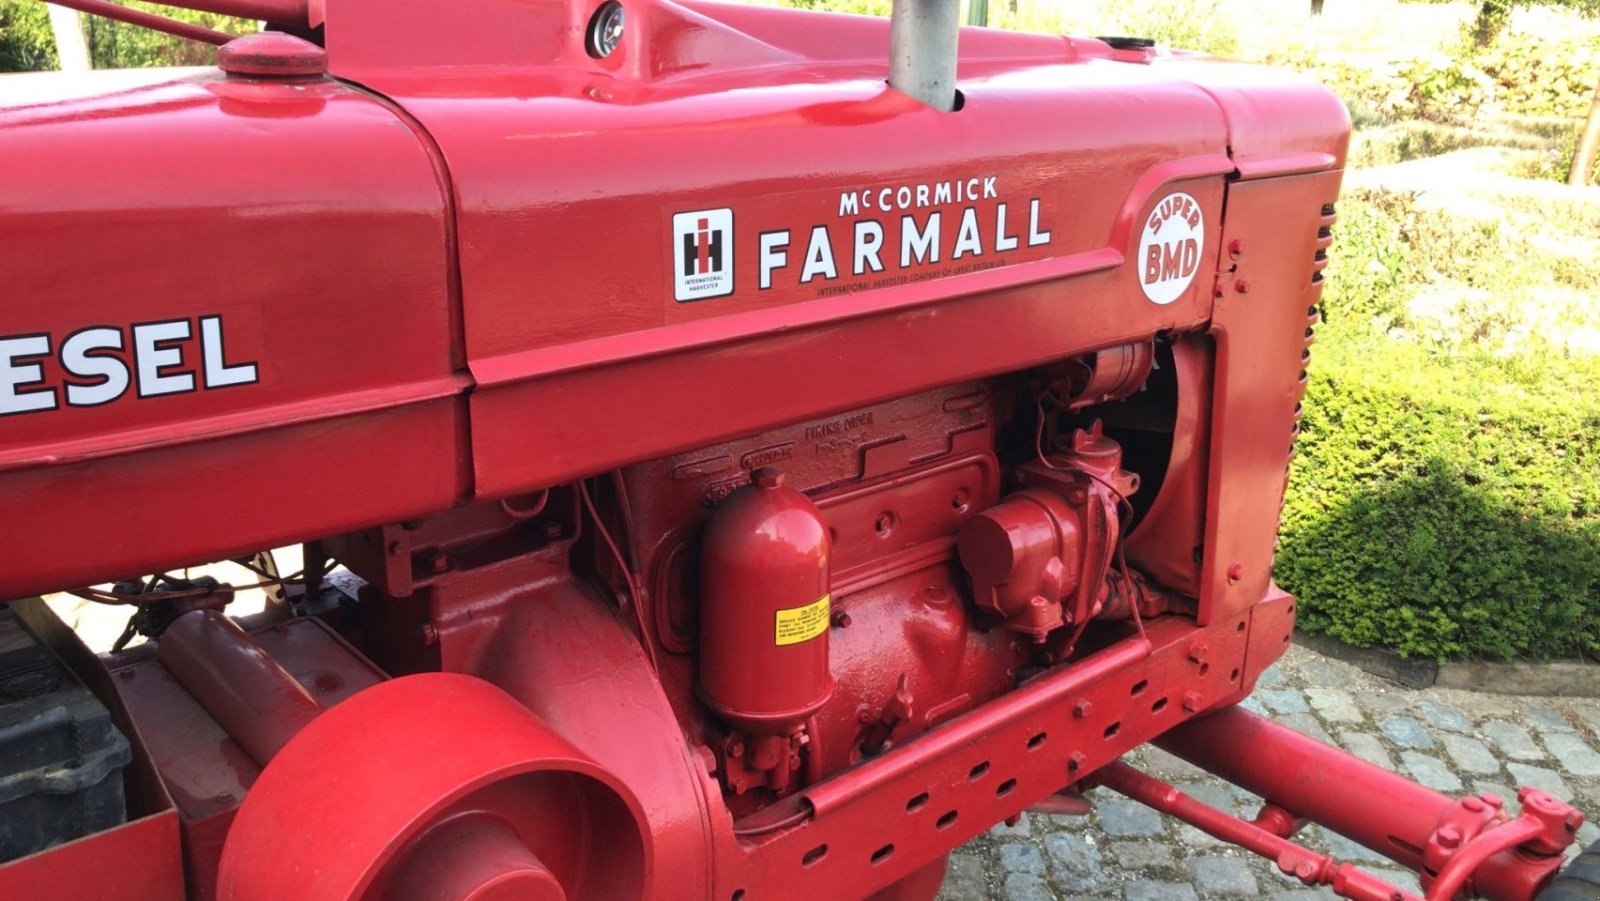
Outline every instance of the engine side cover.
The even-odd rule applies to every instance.
[[[284,83],[231,79],[214,70],[159,71],[6,77],[0,114],[0,437],[0,599],[195,562],[447,507],[465,492],[459,445],[462,378],[454,371],[445,184],[425,142],[388,106],[335,81]]]

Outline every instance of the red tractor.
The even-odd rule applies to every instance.
[[[953,848],[1031,807],[1078,808],[1083,788],[1104,785],[1267,857],[1304,882],[1368,901],[1416,897],[1293,840],[1313,820],[1419,871],[1429,898],[1531,899],[1552,885],[1582,814],[1528,788],[1514,817],[1493,796],[1453,800],[1235,707],[1290,641],[1296,602],[1271,582],[1274,536],[1301,405],[1349,128],[1342,104],[1322,87],[1278,72],[1168,52],[1147,43],[959,29],[949,0],[898,0],[890,21],[690,0],[188,0],[182,5],[264,21],[266,31],[237,38],[94,0],[63,4],[220,44],[215,69],[10,80],[0,95],[0,563],[0,798],[1,897],[224,901],[931,898]],[[1117,759],[1151,741],[1268,799],[1252,822],[1203,806]],[[63,590],[126,607],[146,644],[97,657],[32,595]],[[253,618],[226,614],[235,586],[176,574],[219,559],[252,567],[274,601]],[[285,576],[263,549],[302,544],[304,570]]]

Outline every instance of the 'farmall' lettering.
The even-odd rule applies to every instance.
[[[48,333],[0,336],[0,416],[50,411],[66,407],[94,407],[117,401],[132,392],[140,399],[253,384],[260,380],[257,362],[229,361],[225,350],[223,317],[215,314],[194,320],[178,319],[119,326],[94,326],[78,330],[60,339]]]
[[[891,266],[901,269],[959,262],[1050,244],[1053,234],[1043,223],[1040,199],[1029,199],[1025,216],[1008,204],[968,205],[957,209],[899,213],[921,207],[924,190],[941,198],[956,196],[975,200],[995,196],[993,176],[981,179],[840,194],[841,216],[871,209],[886,211],[881,217],[861,216],[844,230],[817,224],[800,232],[798,239],[790,229],[761,232],[758,243],[758,288],[769,291],[777,283],[809,285],[885,272]],[[901,203],[901,191],[909,196]]]

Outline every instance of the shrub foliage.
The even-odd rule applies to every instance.
[[[215,51],[212,47],[145,28],[85,14],[82,20],[90,48],[91,59],[96,68],[124,68],[177,65],[204,65],[213,62]],[[46,70],[57,67],[54,36],[51,30],[45,4],[39,0],[0,0],[0,72]],[[236,18],[134,0],[123,5],[233,34],[248,34],[258,29],[256,23]]]
[[[1508,224],[1428,207],[1404,191],[1353,191],[1343,202],[1298,457],[1294,462],[1277,565],[1278,579],[1301,598],[1302,625],[1360,646],[1386,645],[1410,656],[1516,658],[1600,651],[1600,396],[1600,347],[1569,347],[1584,334],[1600,335],[1600,320],[1583,300],[1600,280],[1600,272],[1579,248],[1561,247],[1559,233],[1519,226],[1517,215],[1555,219],[1540,203],[1507,204]],[[1600,205],[1564,207],[1560,215],[1580,235],[1600,226]],[[1418,300],[1431,292],[1468,301],[1441,309]]]
[[[1600,402],[1574,403],[1555,386],[1549,393],[1497,388],[1490,363],[1433,358],[1417,345],[1378,339],[1346,341],[1320,348],[1284,523],[1277,577],[1301,598],[1302,624],[1356,645],[1392,647],[1407,655],[1439,658],[1548,656],[1600,647]]]

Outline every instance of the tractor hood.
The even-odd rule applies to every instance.
[[[586,52],[583,33],[592,6],[490,0],[453,19],[443,0],[397,5],[329,0],[326,23],[331,70],[395,101],[435,140],[454,181],[466,356],[478,388],[473,400],[474,463],[479,487],[497,494],[576,475],[582,462],[525,453],[530,434],[554,448],[581,434],[608,434],[608,465],[635,459],[697,418],[694,385],[660,383],[650,362],[692,357],[707,361],[706,376],[750,385],[748,409],[725,420],[744,433],[827,409],[870,381],[891,397],[932,376],[945,383],[1053,358],[1067,335],[1110,344],[1152,330],[1189,328],[1208,319],[1217,249],[1225,180],[1341,167],[1348,121],[1340,103],[1321,87],[1280,72],[1086,40],[968,28],[962,31],[958,110],[934,111],[888,86],[887,20],[715,3],[631,3],[620,47],[603,60]],[[1150,266],[1148,228],[1176,214],[1195,238]],[[881,328],[883,351],[867,358],[840,355],[829,333]],[[974,325],[1009,324],[975,354]],[[591,402],[596,394],[615,399],[609,417]],[[436,12],[437,32],[419,26]]]

